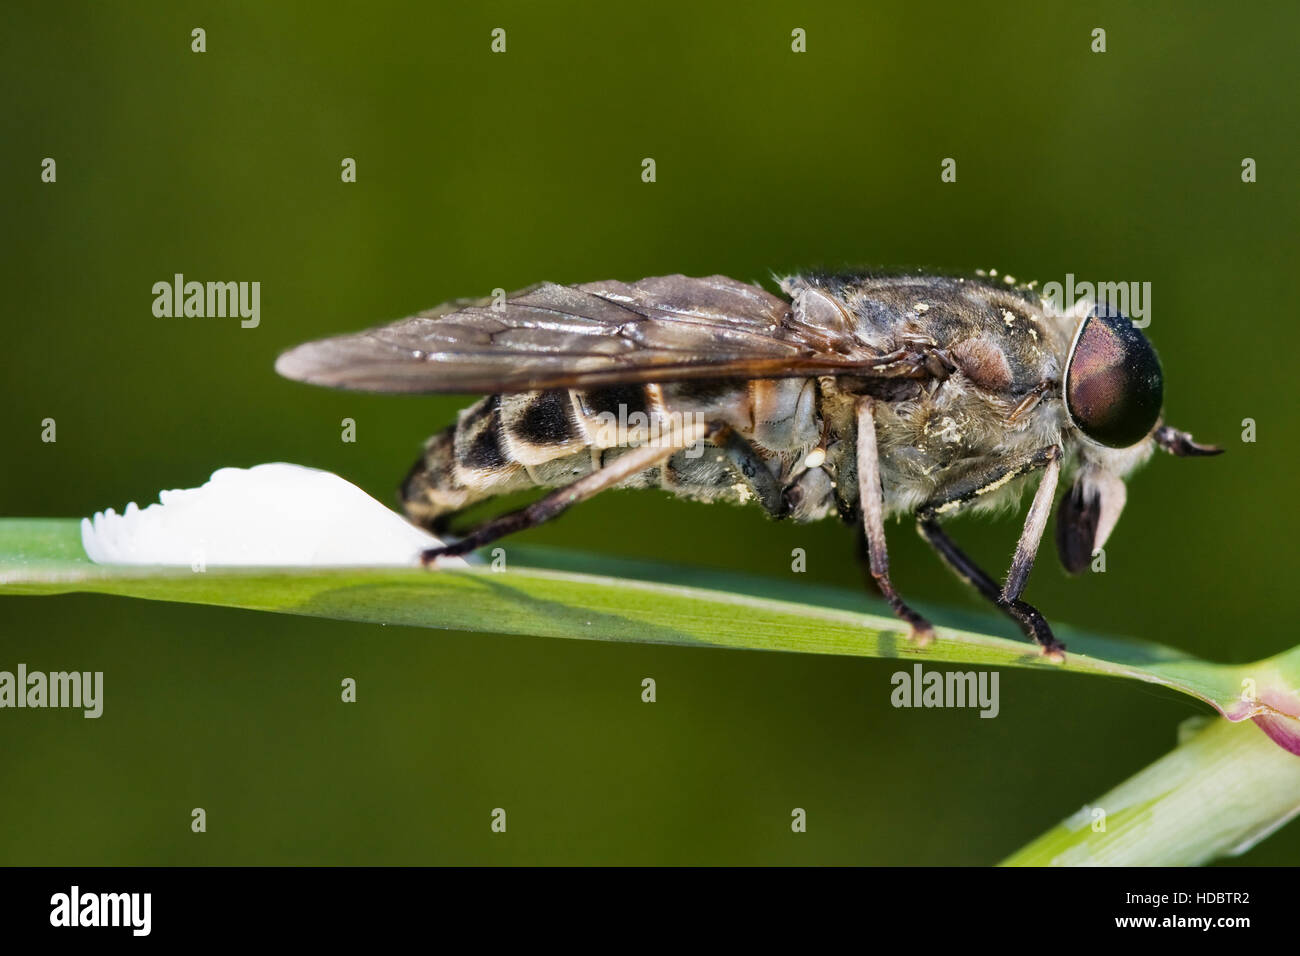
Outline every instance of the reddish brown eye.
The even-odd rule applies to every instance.
[[[1067,362],[1065,377],[1065,394],[1068,413],[1076,426],[1095,442],[1117,448],[1132,446],[1144,438],[1154,426],[1160,414],[1163,390],[1162,373],[1155,351],[1145,337],[1127,318],[1117,314],[1099,314],[1087,319],[1076,338]]]

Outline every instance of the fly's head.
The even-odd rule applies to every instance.
[[[1062,390],[1066,414],[1066,438],[1073,444],[1078,464],[1077,478],[1058,506],[1056,528],[1058,551],[1065,569],[1074,574],[1087,566],[1095,550],[1102,547],[1117,522],[1126,500],[1125,477],[1148,459],[1157,447],[1182,457],[1215,455],[1222,449],[1195,443],[1189,435],[1162,424],[1163,374],[1154,349],[1139,329],[1110,305],[1096,305],[1078,322],[1065,360]]]

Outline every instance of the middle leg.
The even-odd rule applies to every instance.
[[[897,616],[909,624],[912,638],[923,645],[933,640],[933,628],[928,620],[905,603],[894,589],[890,578],[884,526],[884,504],[874,418],[874,399],[862,395],[857,400],[856,458],[859,484],[858,496],[868,562],[871,576]]]

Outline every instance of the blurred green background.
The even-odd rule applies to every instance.
[[[277,379],[271,363],[283,348],[499,287],[685,272],[764,280],[773,272],[822,265],[997,267],[1023,278],[1151,281],[1153,338],[1166,367],[1168,420],[1229,450],[1215,461],[1156,460],[1130,484],[1129,507],[1107,549],[1108,572],[1068,580],[1047,548],[1026,594],[1050,619],[1099,633],[1140,636],[1221,661],[1249,661],[1294,645],[1294,273],[1297,249],[1295,4],[962,3],[508,4],[10,3],[3,7],[3,317],[0,514],[69,517],[202,483],[216,467],[285,460],[337,471],[388,503],[425,436],[449,423],[465,400],[339,394]],[[104,670],[106,713],[96,722],[67,711],[0,711],[0,863],[987,863],[997,860],[1173,747],[1177,723],[1205,710],[1186,698],[1128,683],[1017,670],[1001,673],[1001,716],[890,708],[892,662],[563,641],[379,627],[87,596],[0,599],[0,668]],[[807,549],[809,581],[858,587],[851,535],[842,526],[770,524],[756,511],[677,503],[658,493],[610,493],[518,542],[788,576],[792,547]],[[155,319],[150,286],[179,272],[192,279],[261,281],[261,327],[243,331],[233,319]],[[896,584],[918,602],[966,614],[979,606],[902,523],[890,536]],[[1020,524],[1011,518],[956,523],[954,535],[997,571],[1008,561]],[[1240,859],[1255,863],[1293,863],[1300,832],[1293,824]],[[343,676],[359,680],[359,703],[338,702]],[[509,833],[490,833],[491,808],[508,809]],[[659,702],[640,703],[642,677],[657,678]],[[208,833],[189,832],[194,806],[207,808]],[[808,810],[808,833],[789,832],[794,806]],[[958,182],[940,183],[941,158],[957,159]],[[340,442],[341,418],[357,419],[358,442]],[[492,28],[507,29],[507,53],[489,52]],[[1241,159],[1257,159],[1259,182],[1242,184]],[[342,158],[357,159],[358,182],[340,183]],[[1107,29],[1107,53],[1089,52],[1093,27]],[[57,184],[39,182],[45,156],[57,159]],[[43,418],[57,419],[57,444],[39,441]],[[207,53],[190,52],[192,28],[206,29]],[[790,52],[793,28],[807,30],[807,53]],[[642,158],[657,160],[657,183],[641,182]],[[1258,422],[1258,443],[1240,441],[1245,417]]]

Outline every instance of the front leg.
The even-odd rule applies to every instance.
[[[874,399],[863,396],[857,399],[856,408],[857,425],[856,446],[857,471],[859,482],[858,494],[867,554],[871,575],[896,614],[910,625],[912,638],[923,646],[933,640],[933,628],[930,622],[903,602],[895,590],[890,579],[883,519],[884,507],[874,416]]]
[[[1056,446],[1048,446],[1020,462],[990,470],[917,509],[918,531],[954,572],[1016,621],[1026,635],[1042,647],[1044,654],[1060,660],[1066,646],[1056,639],[1042,613],[1020,598],[1032,568],[1051,506],[1060,470],[1061,449]],[[955,511],[1002,487],[1008,482],[1038,468],[1044,468],[1044,473],[1027,516],[1005,584],[1001,587],[952,541],[939,525],[937,516]]]

